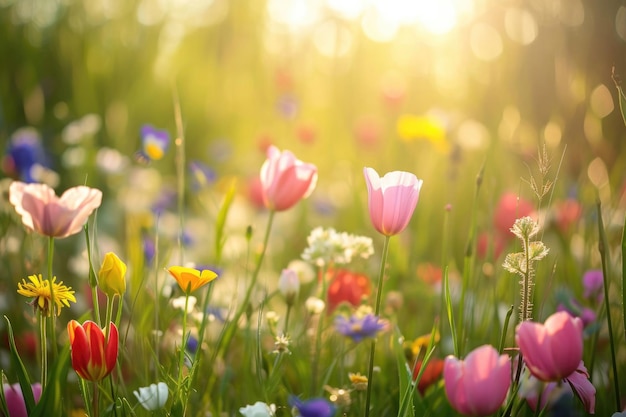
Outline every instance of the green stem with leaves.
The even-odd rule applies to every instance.
[[[212,358],[212,363],[214,363],[216,358],[227,352],[238,326],[239,321],[244,312],[247,308],[252,292],[256,285],[268,244],[273,221],[276,212],[273,209],[269,214],[268,222],[266,228],[263,240],[262,249],[253,272],[250,283],[249,283],[243,300],[236,312],[235,315],[226,325],[219,343],[219,348],[215,350],[215,352]],[[210,392],[217,377],[212,376],[208,386],[208,391]]]
[[[383,285],[389,246],[390,236],[385,236],[381,260],[379,275],[374,315],[379,316],[381,300],[382,300]],[[374,362],[376,346],[376,339],[373,337],[371,344],[368,372],[368,381],[366,397],[365,413],[365,417],[370,416],[370,408]]]

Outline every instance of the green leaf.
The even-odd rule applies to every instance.
[[[69,364],[70,350],[69,345],[66,345],[61,352],[55,361],[49,374],[48,381],[39,402],[34,409],[32,413],[29,413],[29,417],[44,417],[53,415],[56,416],[67,415],[68,410],[64,410],[64,388],[67,384],[67,375],[69,368]]]
[[[396,326],[393,338],[393,345],[398,369],[399,379],[399,391],[400,395],[399,400],[400,401],[399,405],[400,413],[398,417],[406,417],[404,416],[414,417],[414,407],[406,405],[407,398],[407,394],[416,389],[412,379],[412,371],[409,366],[406,359],[403,345],[404,337]],[[404,406],[407,409],[403,412],[402,407]]]
[[[4,316],[7,322],[11,359],[12,364],[17,373],[18,381],[20,385],[25,402],[27,413],[31,417],[31,411],[35,406],[35,402],[29,377],[23,362],[20,357],[15,344],[14,336],[10,320],[7,316]]]
[[[218,213],[216,220],[216,225],[215,240],[216,252],[215,256],[216,258],[216,262],[220,263],[219,262],[221,258],[221,253],[225,242],[224,231],[227,215],[235,195],[236,188],[235,185],[235,181],[232,181],[230,186]]]

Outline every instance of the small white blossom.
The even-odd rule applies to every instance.
[[[270,406],[263,402],[257,402],[253,405],[247,405],[246,407],[242,407],[238,410],[243,416],[248,417],[271,417],[275,416],[274,409],[274,405]]]
[[[144,409],[151,411],[157,410],[163,407],[167,401],[169,392],[168,387],[164,382],[160,382],[157,384],[152,384],[147,387],[140,387],[138,391],[133,391],[133,392],[137,399]]]
[[[324,311],[325,307],[325,305],[324,301],[318,298],[314,297],[309,297],[305,302],[305,307],[308,312],[312,314],[319,314]]]
[[[178,297],[171,300],[172,307],[173,307],[177,309],[184,310],[185,308],[185,296],[180,296],[182,297]],[[196,297],[192,296],[189,296],[189,299],[187,305],[187,312],[188,314],[192,313],[197,301]]]
[[[298,276],[299,280],[301,284],[306,284],[312,282],[316,277],[316,273],[314,269],[311,264],[302,260],[297,259],[292,261],[288,264],[287,268],[292,270],[296,272]]]

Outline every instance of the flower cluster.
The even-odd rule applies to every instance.
[[[345,265],[351,263],[355,258],[368,259],[374,252],[372,239],[368,237],[353,235],[346,232],[338,232],[333,228],[316,227],[311,232],[307,238],[308,245],[301,255],[302,259],[319,267],[331,265]]]

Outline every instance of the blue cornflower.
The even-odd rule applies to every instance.
[[[136,158],[141,162],[148,163],[152,161],[162,159],[169,146],[170,138],[168,131],[157,129],[151,125],[146,124],[141,127],[141,149],[136,154]]]
[[[32,168],[38,165],[44,167],[49,167],[49,161],[44,149],[38,132],[31,128],[23,128],[16,131],[12,136],[7,148],[3,163],[3,169],[7,175],[17,178],[26,183],[37,182],[37,179],[33,177]]]
[[[289,398],[289,405],[293,408],[297,409],[301,417],[331,417],[335,415],[336,409],[330,402],[323,398],[315,398],[305,401],[301,401],[298,397],[291,395]]]
[[[357,343],[366,338],[375,337],[378,333],[386,327],[386,322],[375,315],[370,313],[365,315],[355,314],[349,317],[338,315],[335,319],[335,327],[337,331],[345,336],[350,337],[353,341]]]
[[[196,353],[198,349],[199,343],[198,339],[190,335],[187,340],[187,342],[186,349],[189,353],[194,354]]]

